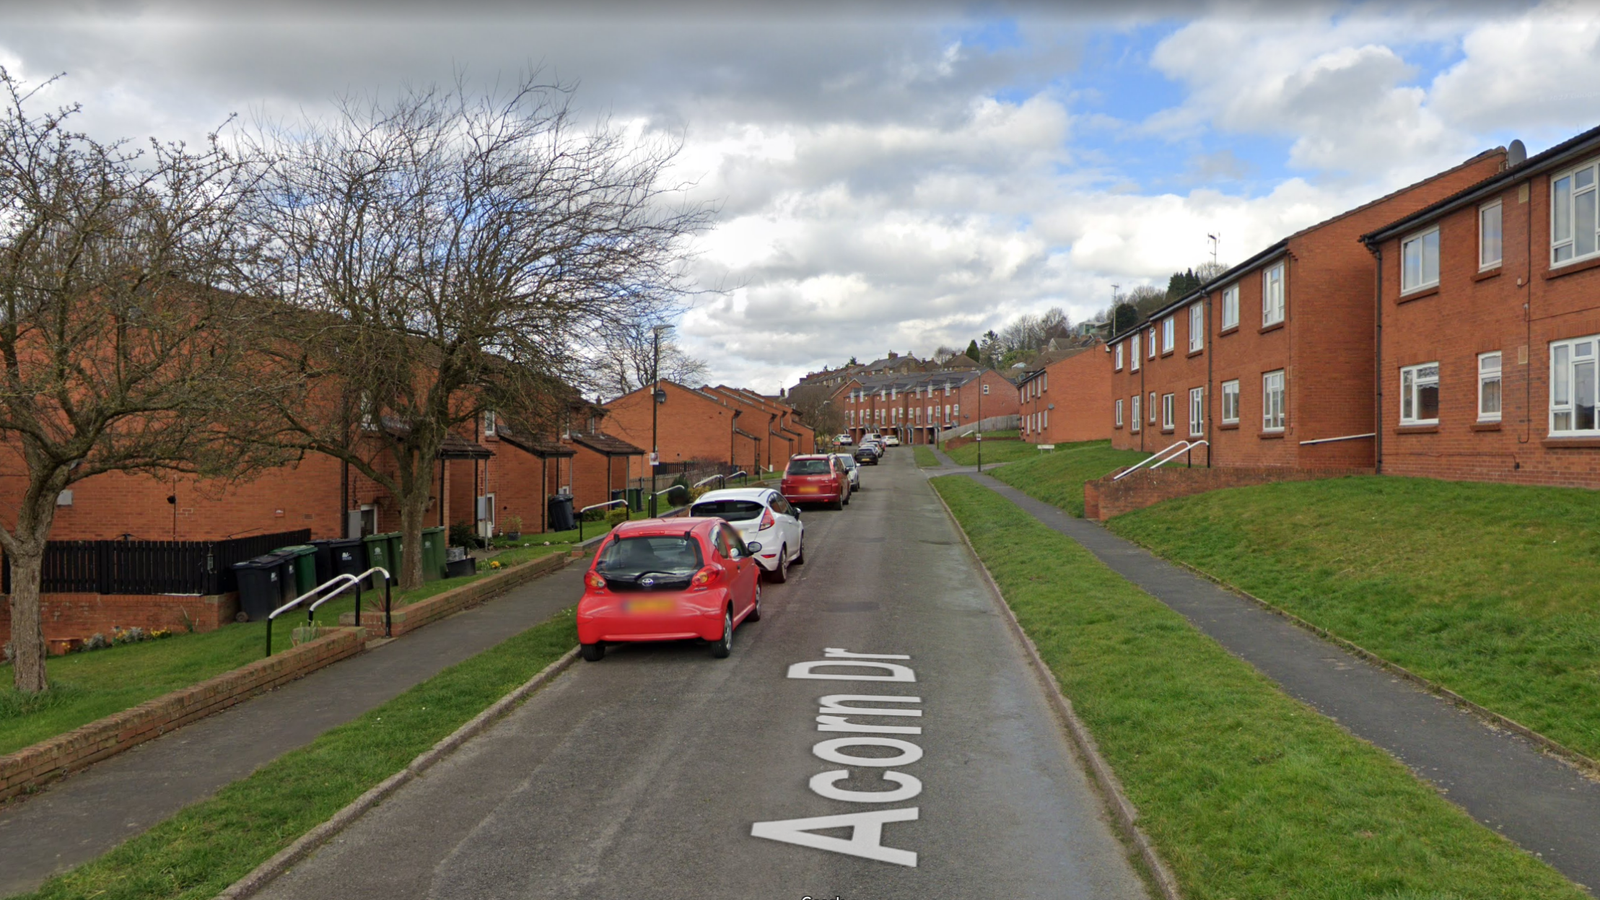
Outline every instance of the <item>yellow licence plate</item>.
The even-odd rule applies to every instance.
[[[815,486],[800,486],[797,492],[804,494],[812,494],[820,492],[820,488]]]
[[[676,603],[670,598],[650,598],[644,599],[628,600],[624,602],[623,607],[624,612],[630,614],[656,614],[673,612]]]

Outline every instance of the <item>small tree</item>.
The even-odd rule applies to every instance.
[[[969,345],[965,352],[968,357],[975,362],[980,361],[980,349],[977,340],[974,339],[969,342]]]
[[[0,330],[0,457],[19,461],[24,484],[16,507],[0,525],[0,544],[11,563],[10,615],[17,690],[34,694],[47,688],[41,605],[41,566],[60,494],[74,483],[106,472],[179,472],[234,477],[277,458],[272,448],[247,440],[271,381],[252,349],[262,306],[243,299],[239,289],[253,247],[241,212],[254,187],[248,172],[214,140],[200,151],[152,142],[147,154],[120,143],[101,144],[67,127],[77,106],[35,115],[36,93],[0,67]]]
[[[673,339],[663,335],[656,344],[655,326],[661,323],[655,320],[633,319],[619,324],[606,333],[588,365],[587,383],[602,396],[619,397],[652,383],[659,350],[659,368],[660,378],[688,385],[703,383],[708,371],[705,363],[684,351]]]

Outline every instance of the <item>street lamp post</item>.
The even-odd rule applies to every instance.
[[[978,414],[976,439],[977,447],[977,472],[982,473],[982,398],[988,391],[988,385],[982,383],[980,373],[980,391],[978,397]]]
[[[652,390],[652,449],[650,461],[651,471],[651,493],[649,501],[649,517],[654,518],[657,513],[657,468],[659,464],[658,409],[665,399],[660,386],[659,368],[661,336],[671,327],[661,323],[652,328],[653,339]]]

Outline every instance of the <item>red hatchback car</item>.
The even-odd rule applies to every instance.
[[[832,454],[808,454],[792,456],[780,484],[780,492],[789,503],[798,505],[804,503],[829,503],[836,509],[841,509],[850,502],[850,490],[848,473]]]
[[[759,542],[744,543],[736,529],[720,518],[646,519],[618,525],[603,542],[585,579],[585,591],[575,611],[582,657],[590,662],[602,659],[606,642],[702,639],[712,643],[711,654],[719,659],[730,655],[733,631],[742,620],[760,620],[761,583],[756,555],[762,547]]]

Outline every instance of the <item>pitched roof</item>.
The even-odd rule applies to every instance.
[[[573,442],[608,456],[627,455],[645,455],[646,451],[628,442],[601,432],[584,433],[574,432],[569,435]]]
[[[557,457],[570,457],[575,455],[575,450],[561,445],[557,442],[535,438],[528,438],[508,432],[502,428],[497,433],[501,441],[536,456],[544,458]]]

